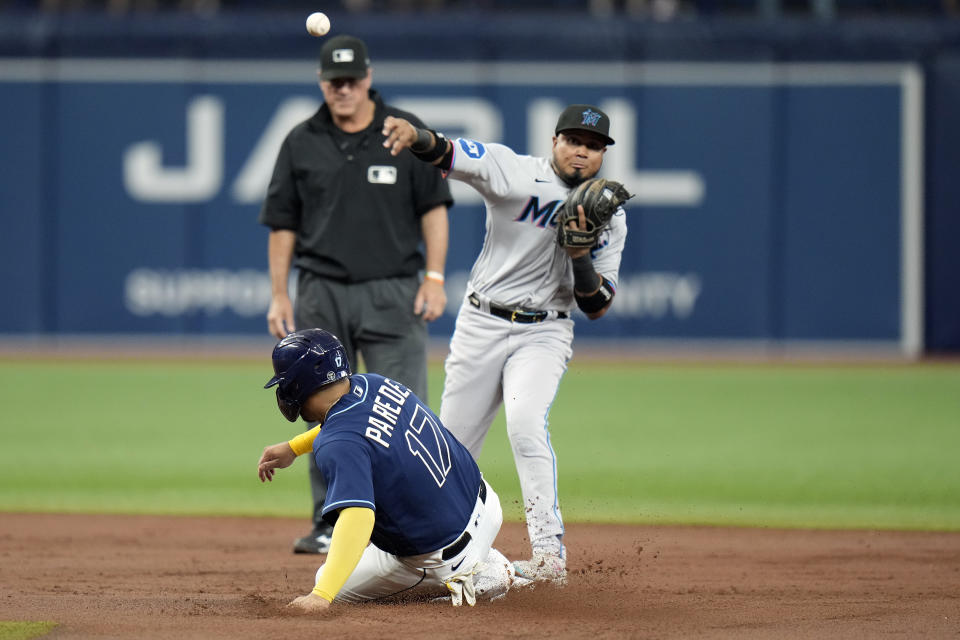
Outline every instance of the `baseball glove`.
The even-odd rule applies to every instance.
[[[601,178],[593,178],[582,183],[568,196],[560,210],[557,223],[558,237],[558,244],[563,247],[585,248],[594,246],[600,233],[604,230],[617,209],[625,202],[633,197],[621,183]],[[578,205],[582,205],[584,210],[586,229],[569,229],[568,224],[572,221],[577,221],[579,226]]]

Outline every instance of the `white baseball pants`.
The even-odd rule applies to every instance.
[[[470,540],[461,552],[445,561],[442,557],[442,549],[427,554],[399,557],[386,552],[371,544],[366,548],[357,566],[333,601],[354,603],[379,599],[410,592],[426,595],[450,595],[445,585],[453,576],[476,571],[477,597],[489,599],[507,592],[513,578],[505,565],[487,563],[488,558],[504,557],[491,547],[502,525],[502,509],[497,495],[487,483],[486,501],[482,503],[478,497],[474,510],[464,531],[470,533]],[[325,567],[321,566],[315,575],[318,581]]]
[[[534,551],[563,555],[562,537],[564,530],[557,494],[557,460],[550,441],[548,414],[571,356],[574,322],[570,319],[548,319],[540,323],[516,323],[488,314],[484,303],[479,310],[465,300],[459,312],[445,367],[446,377],[440,413],[441,421],[469,450],[475,459],[479,458],[486,436],[502,402],[505,409],[506,426],[514,457],[524,501],[529,538]]]

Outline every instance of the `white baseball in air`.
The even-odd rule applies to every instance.
[[[307,17],[306,24],[307,31],[312,35],[319,37],[325,35],[330,30],[330,19],[322,12],[314,12]]]

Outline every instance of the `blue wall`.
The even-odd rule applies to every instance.
[[[389,100],[403,103],[446,132],[502,141],[517,149],[540,153],[558,109],[566,102],[596,102],[612,113],[618,143],[607,152],[606,171],[640,193],[629,209],[630,232],[615,313],[601,323],[580,322],[578,336],[633,337],[877,342],[936,351],[960,349],[960,302],[955,294],[960,268],[952,245],[960,236],[958,181],[952,176],[960,162],[960,58],[956,54],[957,33],[952,24],[837,24],[721,22],[664,25],[557,19],[546,36],[536,15],[449,24],[396,17],[384,22],[333,15],[334,28],[366,37],[374,60],[375,84]],[[79,15],[65,18],[0,17],[0,140],[0,191],[4,231],[0,237],[0,298],[11,311],[0,317],[2,333],[263,333],[268,292],[264,230],[255,221],[275,147],[263,138],[311,112],[320,97],[312,76],[317,41],[304,34],[301,15],[233,15],[207,19],[177,17],[109,19]],[[483,239],[483,210],[466,190],[457,192],[448,265],[451,299],[459,290]],[[914,255],[904,235],[916,215],[925,234]],[[432,329],[433,336],[450,333],[457,304]],[[911,280],[910,256],[923,260],[924,279]],[[657,192],[674,185],[673,196]]]

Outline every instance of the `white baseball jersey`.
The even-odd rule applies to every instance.
[[[551,313],[540,323],[520,323],[490,314],[489,302],[512,309],[568,313],[574,306],[572,260],[557,243],[556,215],[571,190],[553,171],[549,159],[519,155],[505,146],[458,139],[453,141],[454,156],[448,176],[469,184],[482,195],[486,204],[486,239],[473,268],[468,289],[478,294],[477,304],[466,297],[461,307],[445,365],[446,374],[440,417],[445,426],[478,458],[491,425],[502,403],[523,497],[529,538],[534,552],[565,557],[564,529],[557,491],[558,467],[548,428],[548,415],[572,352],[574,319]],[[616,214],[591,255],[595,269],[615,286],[627,230],[623,209]]]
[[[505,307],[541,310],[570,311],[574,306],[572,264],[567,254],[556,242],[556,217],[563,202],[571,190],[554,172],[548,158],[519,155],[504,145],[481,143],[465,139],[453,140],[454,156],[449,177],[467,183],[481,194],[486,204],[486,238],[482,250],[471,271],[470,289]],[[625,214],[620,208],[600,238],[599,246],[592,253],[594,268],[616,287],[622,251],[627,231]]]

